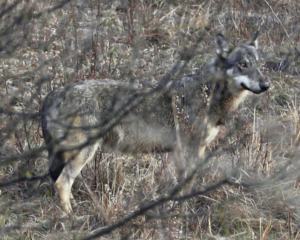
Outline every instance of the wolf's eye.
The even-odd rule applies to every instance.
[[[248,66],[247,65],[245,62],[240,62],[239,65],[244,68]]]

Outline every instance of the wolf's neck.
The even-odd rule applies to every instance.
[[[225,123],[225,119],[228,114],[232,111],[234,111],[245,98],[247,96],[248,92],[247,90],[239,90],[235,92],[230,91],[226,85],[225,87],[215,91],[211,101],[211,103],[209,111],[209,118],[217,125],[221,125]]]
[[[231,98],[228,99],[229,102],[231,102],[230,107],[228,110],[231,111],[233,111],[238,108],[239,104],[245,99],[248,94],[249,91],[245,90],[241,90],[236,94],[237,95],[231,94]]]

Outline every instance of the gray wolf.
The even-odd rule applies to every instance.
[[[119,118],[126,109],[126,102],[135,101],[135,96],[144,91],[155,89],[154,84],[130,84],[125,81],[107,80],[89,80],[53,90],[45,99],[42,110],[42,127],[49,154],[50,174],[55,183],[63,212],[72,213],[70,200],[73,182],[83,168],[93,157],[98,147],[108,147],[123,152],[133,153],[140,152],[162,152],[174,150],[177,144],[176,125],[184,139],[197,146],[199,157],[204,156],[205,146],[214,139],[229,112],[237,108],[249,92],[259,94],[267,90],[270,85],[258,68],[259,57],[255,45],[259,33],[255,33],[247,43],[234,45],[229,42],[220,34],[216,36],[216,55],[208,62],[200,73],[184,77],[167,91],[142,95],[145,99],[122,118],[111,129],[107,127],[111,121]],[[107,128],[106,135],[100,137],[99,133]],[[199,139],[192,143],[189,139]]]

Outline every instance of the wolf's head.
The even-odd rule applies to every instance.
[[[258,62],[259,58],[256,47],[257,47],[257,39],[259,32],[256,32],[249,40],[246,44],[240,44],[236,46],[226,41],[222,35],[218,34],[216,37],[216,50],[218,58],[218,63],[222,65],[222,72],[226,75],[226,79],[234,81],[234,85],[239,88],[248,90],[254,93],[258,94],[263,92],[267,90],[270,86],[270,84],[265,78],[261,72],[258,67]]]

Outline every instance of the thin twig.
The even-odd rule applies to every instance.
[[[279,18],[274,11],[272,7],[267,0],[264,0],[270,9],[277,20],[280,24],[288,38],[291,40],[291,39],[284,26]]]
[[[292,39],[291,40],[290,36],[282,23],[282,22],[279,18],[274,11],[272,7],[267,0],[264,0],[265,2],[268,6],[272,12],[272,13],[275,17],[281,26],[289,40],[292,41]],[[300,52],[295,44],[292,42],[292,44],[297,52],[300,54]]]
[[[30,177],[32,176],[26,177],[28,176],[23,177],[13,180],[8,181],[6,182],[0,183],[0,188],[6,187],[10,185],[26,181],[28,182],[37,181],[43,179],[44,179],[49,176],[48,172],[47,174],[40,176]]]

